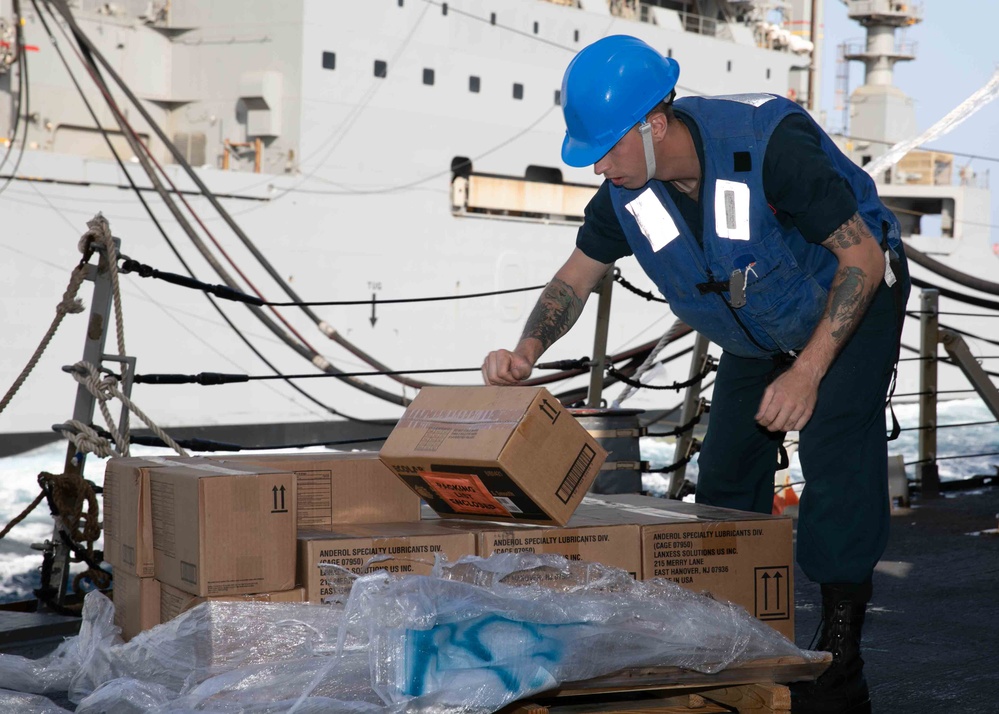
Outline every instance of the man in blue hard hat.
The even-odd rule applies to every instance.
[[[723,348],[712,398],[710,422],[699,457],[697,502],[770,514],[778,450],[787,431],[800,431],[799,455],[806,484],[799,505],[797,560],[808,578],[821,585],[824,618],[817,648],[833,652],[833,663],[817,682],[792,687],[792,712],[869,712],[871,705],[860,652],[862,626],[872,590],[872,572],[886,545],[890,525],[884,408],[898,356],[901,322],[910,285],[897,220],[878,198],[873,180],[842,154],[803,109],[787,99],[764,94],[674,99],[679,66],[637,38],[611,35],[581,50],[566,70],[561,94],[566,127],[562,158],[569,166],[591,166],[605,180],[587,207],[574,250],[542,294],[515,349],[490,352],[482,367],[486,383],[514,385],[527,378],[543,352],[573,325],[591,291],[617,259],[633,254],[666,298],[674,314]]]

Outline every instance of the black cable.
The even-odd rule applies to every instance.
[[[614,276],[614,280],[631,292],[646,299],[647,301],[651,301],[663,303],[669,302],[663,298],[657,297],[653,293],[639,289],[627,280],[619,273]]]
[[[905,462],[905,466],[927,463],[931,463],[935,461],[946,460],[992,456],[999,456],[999,452],[987,452],[989,453],[969,454],[965,454],[949,456],[937,456],[933,459],[926,459],[909,462]]]
[[[321,446],[325,447],[358,444],[377,441],[384,441],[388,436],[377,436],[373,435],[368,437],[338,440],[327,440],[303,443],[255,446],[242,445],[200,438],[182,439],[174,440],[179,446],[190,451],[206,452],[225,451],[233,452],[250,451],[270,451],[282,449],[300,449]],[[173,448],[157,436],[140,436],[133,433],[130,438],[131,444],[155,447]],[[90,426],[105,439],[113,436],[107,430],[95,425]],[[394,426],[394,420],[376,425],[388,428]],[[69,431],[78,431],[71,429],[65,429]]]
[[[928,425],[904,428],[899,431],[909,431],[932,430],[961,427],[995,424],[999,424],[999,421],[994,420],[976,422],[948,424],[931,426]]]
[[[134,384],[168,385],[195,384],[202,386],[214,386],[255,381],[265,381],[277,379],[316,379],[333,378],[344,379],[362,376],[390,376],[402,374],[421,374],[438,373],[481,372],[481,367],[462,368],[420,369],[388,372],[371,371],[344,373],[319,373],[267,375],[253,375],[204,372],[192,375],[174,374],[154,374],[136,375],[133,380]]]
[[[704,369],[698,374],[683,382],[675,382],[671,385],[651,385],[643,383],[626,375],[611,365],[607,369],[608,374],[629,385],[638,388],[658,390],[672,390],[677,391],[693,385],[700,381],[716,368],[713,361],[709,360]]]
[[[273,302],[236,290],[225,285],[211,284],[173,273],[156,269],[132,259],[123,257],[123,261],[119,271],[126,274],[133,273],[143,278],[159,279],[179,286],[211,293],[220,298],[247,303],[259,306],[281,307],[296,306],[341,306],[432,302],[484,297],[539,290],[547,286],[543,285],[453,296],[439,296],[419,298],[391,299],[375,299],[342,301],[286,302]]]

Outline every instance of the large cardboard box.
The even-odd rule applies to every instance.
[[[634,579],[640,578],[642,561],[638,526],[626,523],[624,518],[613,523],[616,512],[609,512],[611,517],[603,521],[580,516],[576,513],[565,526],[520,525],[449,519],[440,519],[436,521],[441,527],[474,533],[476,538],[476,552],[481,558],[500,553],[558,554],[569,560],[597,563],[626,570]]]
[[[159,618],[161,623],[168,622],[182,613],[204,602],[224,601],[229,602],[300,603],[305,601],[305,593],[304,588],[299,587],[284,591],[236,595],[227,595],[204,597],[199,597],[167,585],[160,584]]]
[[[464,556],[475,554],[476,542],[474,534],[444,528],[432,522],[406,522],[379,524],[355,524],[338,527],[335,532],[311,531],[300,531],[298,535],[298,555],[299,581],[305,589],[307,601],[313,603],[345,600],[355,579],[345,571],[358,575],[380,570],[395,574],[430,574],[437,554],[443,556],[451,563]],[[342,570],[327,566],[339,566]]]
[[[109,460],[106,467],[103,489],[104,547],[104,559],[113,566],[115,574],[125,572],[137,577],[148,578],[154,575],[151,509],[148,477],[151,470],[173,465],[174,461],[163,458],[116,457]]]
[[[154,578],[140,578],[123,571],[115,571],[112,596],[114,607],[114,624],[121,629],[121,636],[126,641],[143,631],[160,623],[160,583]]]
[[[622,495],[602,495],[584,499],[576,514],[581,518],[607,519],[620,517],[638,525],[640,529],[642,563],[642,579],[666,578],[697,592],[707,591],[715,597],[741,605],[751,614],[770,625],[793,641],[794,632],[792,519],[632,494]]]
[[[565,525],[598,473],[607,453],[547,389],[531,387],[425,387],[417,395],[381,449],[380,458],[441,516]]]
[[[238,469],[204,459],[152,469],[149,478],[155,570],[159,581],[194,595],[205,596],[291,590],[295,585],[296,492],[294,475],[247,464]]]
[[[236,466],[247,463],[279,471],[288,471],[295,474],[297,486],[297,525],[299,529],[328,529],[339,524],[415,521],[420,519],[420,500],[379,458],[377,452],[365,451],[361,452],[335,452],[292,454],[252,454],[218,457],[211,457],[223,464],[230,463]]]

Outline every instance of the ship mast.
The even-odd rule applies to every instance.
[[[845,0],[850,18],[860,23],[866,30],[865,46],[847,46],[844,59],[862,61],[865,67],[865,82],[851,94],[850,133],[862,141],[869,143],[868,151],[864,151],[864,163],[883,153],[894,144],[918,133],[913,100],[893,85],[893,70],[896,63],[915,59],[915,44],[904,40],[896,40],[896,29],[908,27],[922,21],[922,7],[918,4],[901,0]]]

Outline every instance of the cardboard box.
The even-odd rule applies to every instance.
[[[137,577],[148,578],[154,576],[151,509],[148,476],[151,470],[173,465],[174,461],[163,458],[114,457],[106,465],[103,489],[104,559],[113,566],[115,575],[124,572]]]
[[[339,527],[336,532],[300,531],[298,537],[299,580],[305,589],[307,602],[344,601],[348,595],[354,579],[340,570],[320,567],[325,564],[339,566],[350,572],[359,575],[383,569],[394,574],[430,574],[438,554],[453,562],[464,556],[475,554],[476,543],[474,534],[444,528],[432,522],[407,522],[383,524],[356,524]]]
[[[642,563],[642,579],[666,578],[694,591],[707,591],[715,597],[741,605],[751,614],[770,625],[793,641],[794,631],[792,519],[638,495],[601,495],[597,497],[586,497],[576,513],[581,518],[607,519],[610,511],[640,527]]]
[[[237,602],[292,603],[300,603],[305,602],[305,590],[300,587],[284,591],[237,595],[227,595],[204,597],[195,596],[167,585],[160,584],[159,621],[163,623],[167,622],[186,611],[204,602],[218,601]]]
[[[160,623],[160,583],[154,578],[140,578],[123,571],[115,571],[114,576],[112,598],[114,606],[114,624],[121,629],[122,638],[127,642],[136,635]]]
[[[194,595],[205,596],[289,590],[295,587],[296,490],[294,474],[278,472],[248,464],[237,469],[211,461],[195,459],[181,464],[176,463],[149,471],[149,482],[155,569],[156,577],[162,582]]]
[[[295,474],[297,486],[297,525],[299,529],[328,529],[340,524],[415,521],[420,519],[420,499],[396,477],[394,473],[380,461],[377,451],[359,452],[334,452],[295,454],[250,454],[211,458],[223,464],[230,463],[237,467],[247,463],[279,471],[288,471]]]
[[[441,516],[496,521],[507,521],[565,525],[598,473],[607,453],[546,389],[530,387],[425,387],[419,392],[379,452],[382,460]]]
[[[476,538],[476,553],[485,558],[497,553],[557,554],[569,560],[597,563],[626,570],[634,579],[640,578],[642,562],[638,526],[621,522],[601,522],[574,514],[566,526],[520,525],[449,519],[441,519],[437,521],[441,527],[474,533]]]

